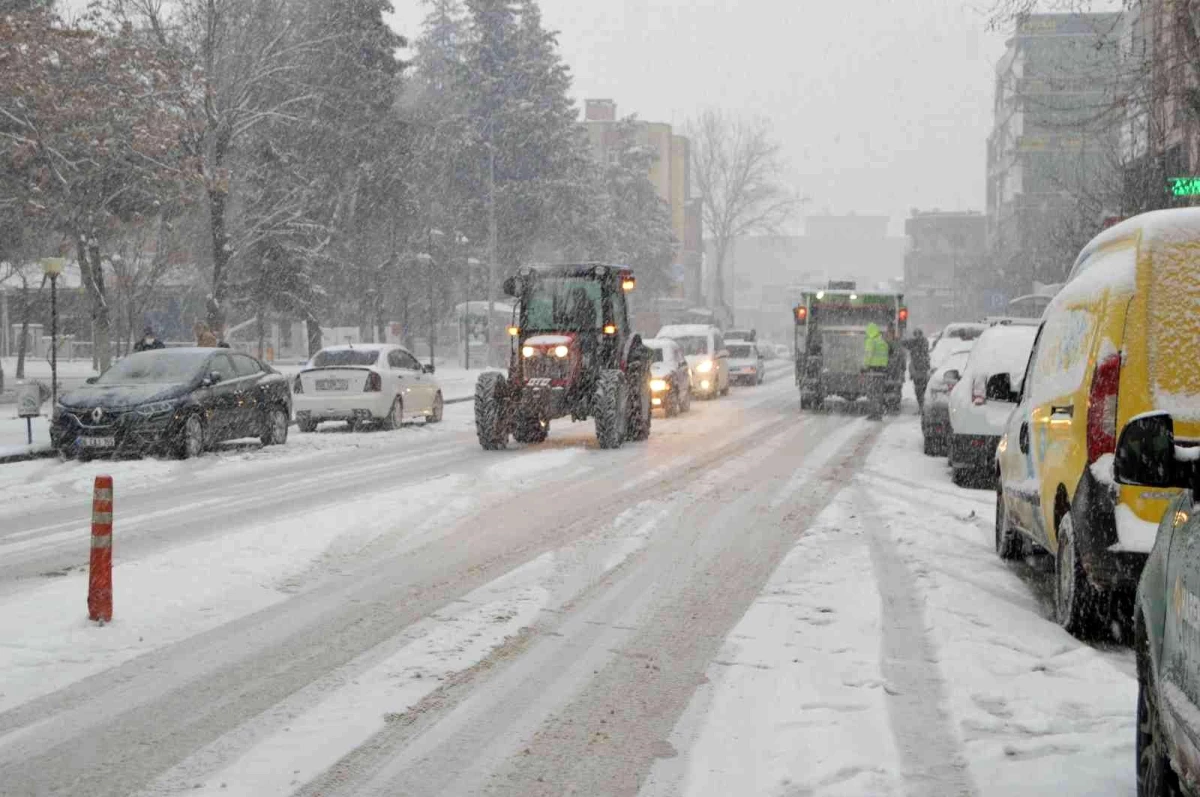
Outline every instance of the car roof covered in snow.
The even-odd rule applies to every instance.
[[[1014,385],[1023,377],[1037,333],[1037,327],[1024,325],[1000,325],[988,328],[979,338],[970,352],[966,368],[968,374],[975,375],[991,375],[1001,373],[1009,373]]]
[[[678,348],[678,344],[672,339],[667,337],[643,338],[643,344],[652,348],[664,349],[673,347]]]

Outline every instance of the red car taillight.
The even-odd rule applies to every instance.
[[[973,379],[972,386],[972,400],[974,405],[984,405],[986,402],[986,392],[987,376],[977,376]]]
[[[293,386],[293,390],[294,394],[303,394],[303,387],[301,378],[298,374],[294,379]]]
[[[382,381],[381,377],[378,373],[371,371],[368,375],[365,388],[365,392],[382,392]]]
[[[1119,353],[1114,353],[1103,358],[1098,364],[1092,379],[1087,412],[1087,439],[1088,461],[1093,463],[1102,455],[1115,452],[1116,438],[1117,405],[1120,381],[1121,357]]]

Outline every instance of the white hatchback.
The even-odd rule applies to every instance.
[[[972,348],[960,380],[951,391],[949,399],[949,417],[951,430],[948,462],[953,469],[955,483],[965,483],[973,475],[986,475],[994,469],[996,447],[1005,429],[1008,419],[1018,402],[1021,385],[1037,333],[1037,327],[1001,325],[986,329]]]
[[[422,418],[431,423],[440,422],[443,414],[443,395],[432,365],[424,366],[405,348],[389,344],[365,344],[329,347],[318,352],[293,380],[293,404],[298,428],[303,432],[313,432],[321,421],[345,420],[353,427],[377,422],[383,429],[396,429],[403,421]]]

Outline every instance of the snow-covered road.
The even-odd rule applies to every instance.
[[[237,448],[189,462],[23,463],[0,467],[0,795],[107,795],[591,795],[1010,794],[1132,794],[1133,680],[1129,653],[1080,645],[1048,622],[1035,570],[1000,563],[991,551],[991,494],[950,486],[940,461],[923,458],[914,416],[880,425],[840,414],[800,414],[791,380],[782,372],[769,383],[655,423],[651,441],[612,452],[596,449],[590,424],[557,424],[544,445],[483,453],[474,440],[470,405],[448,407],[444,425],[380,433],[295,435],[284,449]],[[84,621],[90,479],[103,470],[115,478],[115,621],[102,629]]]

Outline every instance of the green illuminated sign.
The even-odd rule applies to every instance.
[[[1200,176],[1191,176],[1189,177],[1174,177],[1168,178],[1168,187],[1173,196],[1179,197],[1192,196],[1200,196]]]

